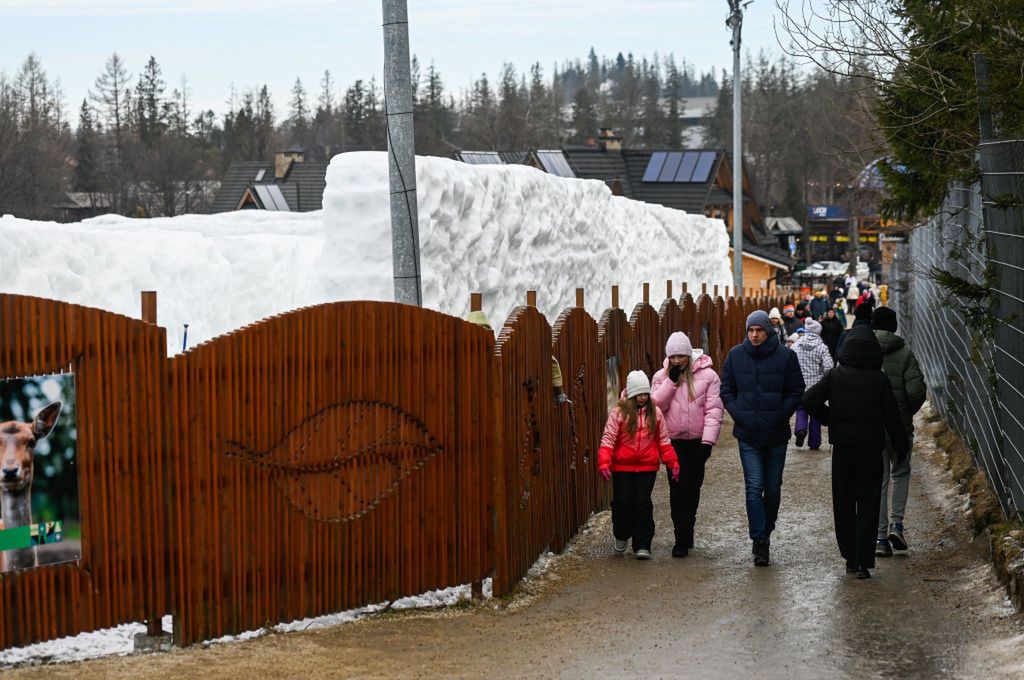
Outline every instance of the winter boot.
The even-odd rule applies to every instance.
[[[893,549],[888,539],[879,539],[876,544],[875,555],[878,557],[888,557],[893,555]]]
[[[684,544],[680,543],[676,543],[672,549],[671,555],[675,558],[683,558],[688,556],[688,548],[684,547]]]
[[[806,430],[801,430],[796,432],[795,444],[797,448],[801,448],[803,446],[805,438],[807,434]]]
[[[637,560],[647,560],[651,559],[651,552],[645,549],[637,550],[635,555]]]
[[[615,548],[616,553],[622,554],[626,551],[628,544],[628,539],[615,539],[614,550]]]
[[[769,566],[769,557],[770,543],[768,539],[754,540],[753,553],[754,551],[754,559],[753,561],[755,566]]]

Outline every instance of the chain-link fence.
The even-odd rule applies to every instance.
[[[1024,139],[983,143],[979,149],[982,172],[981,184],[954,187],[948,194],[942,210],[925,225],[916,229],[897,252],[892,285],[892,304],[899,313],[900,329],[923,366],[933,405],[963,437],[1000,498],[1004,510],[1009,517],[1024,509],[1024,278]]]

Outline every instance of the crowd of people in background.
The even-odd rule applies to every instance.
[[[746,339],[729,351],[719,377],[709,356],[694,347],[684,332],[674,332],[667,341],[663,366],[650,381],[642,371],[630,372],[618,405],[610,412],[598,456],[599,474],[613,484],[612,519],[616,553],[625,553],[631,541],[637,559],[650,559],[654,527],[652,494],[660,466],[666,466],[674,536],[673,557],[685,558],[694,547],[695,524],[706,467],[721,430],[725,410],[731,415],[744,476],[748,530],[755,566],[769,566],[771,537],[779,517],[784,467],[792,436],[797,449],[821,450],[826,427],[832,458],[832,492],[836,539],[848,573],[860,579],[870,578],[875,559],[908,549],[904,524],[910,477],[913,417],[925,400],[925,385],[916,358],[898,334],[896,311],[878,304],[871,286],[850,276],[782,308],[754,311],[746,320]],[[847,329],[847,313],[855,317]]]

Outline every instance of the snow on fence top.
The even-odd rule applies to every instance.
[[[62,300],[138,317],[140,291],[159,291],[159,324],[167,328],[170,353],[181,351],[183,323],[189,324],[189,346],[259,319],[306,305],[335,300],[392,298],[391,245],[386,153],[361,152],[337,155],[329,166],[323,211],[308,213],[246,211],[140,220],[108,215],[72,224],[29,221],[5,215],[0,220],[0,291]],[[472,166],[441,158],[423,157],[416,159],[424,301],[426,306],[461,317],[467,312],[471,290],[484,293],[484,308],[496,327],[530,289],[537,290],[540,308],[551,321],[573,301],[576,286],[588,289],[587,308],[595,318],[609,303],[609,286],[619,284],[625,308],[639,301],[644,280],[729,285],[728,238],[723,222],[614,196],[601,181],[558,178],[525,166]]]

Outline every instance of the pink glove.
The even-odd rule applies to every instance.
[[[670,472],[671,476],[673,482],[677,482],[679,478],[680,472],[680,467],[676,467],[672,468]]]
[[[602,478],[606,481],[610,481],[611,477],[611,472],[610,468],[605,467],[599,469],[599,473]]]

